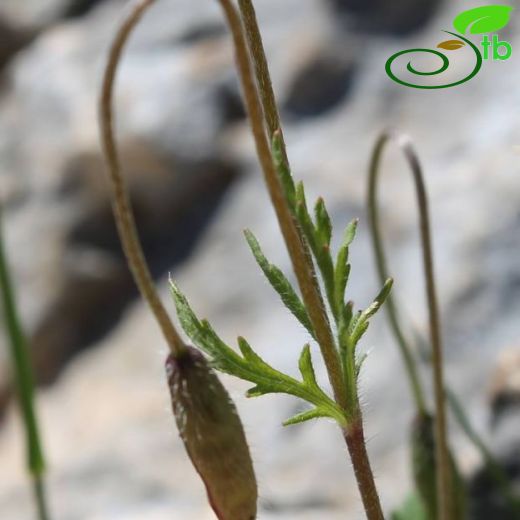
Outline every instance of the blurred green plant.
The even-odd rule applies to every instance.
[[[391,513],[390,520],[428,520],[428,515],[422,499],[418,494],[414,493],[407,496],[404,502],[399,509],[396,510]]]
[[[391,330],[400,349],[416,409],[411,438],[412,464],[417,494],[412,497],[394,519],[399,520],[424,518],[431,520],[442,518],[457,520],[466,516],[467,500],[464,484],[446,440],[442,440],[446,447],[446,461],[442,462],[438,439],[446,439],[445,427],[434,418],[442,416],[444,425],[446,404],[449,404],[452,412],[462,430],[480,453],[487,469],[514,515],[520,515],[520,500],[515,495],[506,474],[485,443],[472,426],[455,394],[447,387],[442,374],[442,353],[440,320],[438,315],[427,194],[421,165],[417,154],[409,138],[395,131],[382,133],[375,146],[370,165],[368,184],[368,202],[369,220],[378,276],[381,281],[390,276],[381,232],[377,193],[381,161],[385,147],[392,142],[402,151],[412,174],[416,190],[420,221],[420,234],[426,283],[428,308],[430,317],[430,342],[432,355],[428,357],[431,362],[436,396],[436,417],[428,411],[419,371],[420,362],[400,323],[398,309],[393,296],[389,296],[386,307]],[[439,511],[439,504],[443,504],[441,494],[448,492],[452,495],[444,503],[445,511]],[[417,499],[423,503],[421,516],[416,516]],[[442,479],[446,479],[446,484],[442,486]]]
[[[441,520],[455,520],[461,516],[454,516],[454,505],[460,501],[456,495],[454,485],[456,477],[451,471],[450,454],[447,437],[447,425],[444,386],[443,348],[435,282],[430,224],[427,195],[419,159],[410,141],[406,136],[392,132],[384,132],[375,145],[370,165],[368,181],[368,206],[372,240],[375,253],[378,274],[380,279],[388,273],[379,224],[379,214],[376,199],[382,154],[389,143],[395,142],[403,153],[410,167],[418,201],[420,230],[429,317],[433,383],[435,399],[435,414],[434,423],[435,429],[434,442],[423,436],[414,436],[415,442],[414,452],[426,452],[432,449],[436,452],[432,458],[426,455],[414,458],[414,463],[421,460],[423,467],[414,470],[414,475],[422,477],[416,484],[431,517]],[[420,383],[416,362],[399,325],[397,307],[390,297],[388,308],[391,327],[401,349],[417,410],[417,420],[424,422],[430,415],[426,409],[424,393]],[[435,486],[435,491],[428,489],[427,481]],[[427,460],[431,460],[433,464],[429,467],[423,465]],[[424,442],[423,446],[416,445]]]
[[[33,490],[38,520],[50,520],[48,511],[45,488],[45,461],[35,406],[34,389],[34,379],[32,371],[29,351],[20,320],[5,247],[2,226],[3,222],[2,211],[0,207],[0,283],[1,295],[7,338],[9,343],[13,369],[14,383],[25,430],[27,469],[32,480]]]

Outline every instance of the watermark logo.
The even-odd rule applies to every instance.
[[[500,40],[497,32],[505,27],[509,22],[513,7],[506,5],[490,5],[474,8],[460,13],[453,21],[454,28],[458,32],[442,31],[453,37],[438,44],[436,49],[417,48],[400,51],[389,58],[386,63],[386,72],[392,80],[404,86],[419,89],[438,89],[454,87],[470,80],[478,74],[482,67],[484,60],[506,61],[512,57],[512,46],[509,42]],[[473,51],[475,58],[475,64],[472,70],[462,79],[449,82],[445,84],[425,84],[415,83],[415,76],[425,78],[440,75],[449,69],[450,63],[447,53],[456,51],[463,48],[468,48]],[[426,53],[441,59],[442,63],[435,71],[421,71],[414,67],[409,60],[406,66],[406,79],[400,73],[402,80],[395,74],[396,62],[402,62],[401,57],[412,53]],[[479,46],[464,35],[483,35]]]

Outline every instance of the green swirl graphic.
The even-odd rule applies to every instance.
[[[473,42],[461,35],[448,31],[442,31],[446,33],[461,39],[471,47],[475,53],[476,59],[476,65],[470,74],[461,80],[445,85],[426,86],[416,85],[399,79],[392,71],[392,64],[398,58],[403,55],[411,53],[419,52],[432,54],[441,58],[442,64],[439,68],[431,72],[423,72],[416,70],[409,61],[407,65],[407,70],[415,75],[424,76],[432,76],[440,74],[447,70],[450,63],[448,57],[440,51],[429,49],[422,49],[422,48],[403,50],[391,56],[387,61],[385,67],[388,76],[394,81],[404,86],[420,89],[430,89],[428,90],[448,88],[460,85],[470,80],[478,74],[482,66],[483,59],[479,49]]]

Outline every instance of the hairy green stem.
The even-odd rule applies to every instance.
[[[230,0],[219,0],[232,33],[240,78],[250,118],[257,151],[268,189],[293,266],[327,369],[336,400],[344,410],[355,404],[347,402],[339,357],[308,247],[290,210],[272,157],[270,145],[264,125],[264,117],[268,124],[270,137],[279,129],[279,118],[270,81],[261,89],[263,100],[259,96],[240,16]],[[152,308],[174,353],[182,352],[184,347],[156,296],[138,239],[128,197],[120,171],[121,170],[113,136],[112,109],[112,92],[115,75],[122,51],[132,29],[154,0],[140,0],[121,26],[112,45],[104,79],[100,106],[102,138],[114,193],[114,209],[119,231],[127,257],[141,292]],[[355,450],[353,460],[359,468],[355,475],[361,475],[360,485],[371,482],[371,487],[362,490],[363,497],[371,497],[369,520],[382,520],[382,515],[374,516],[373,511],[381,511],[364,443],[361,419],[349,437],[349,450]],[[256,70],[260,72],[259,65],[263,67],[260,77],[269,78],[266,61],[262,65],[255,59]],[[255,18],[253,20],[260,45],[261,40]],[[265,59],[262,46],[256,53],[256,58],[261,55]]]
[[[263,110],[255,81],[248,50],[248,45],[243,32],[241,19],[236,9],[230,0],[219,0],[222,6],[232,33],[240,79],[249,115],[257,152],[264,175],[266,183],[293,266],[305,305],[309,313],[337,402],[346,410],[347,406],[339,356],[316,277],[310,255],[286,200],[285,195],[272,158],[270,145],[265,132]]]
[[[25,429],[27,461],[28,471],[32,478],[35,503],[37,512],[37,519],[42,520],[48,520],[49,516],[47,508],[44,487],[45,462],[34,400],[34,380],[31,365],[29,352],[19,316],[3,239],[1,209],[0,212],[0,283],[2,303],[12,359],[16,390]]]
[[[253,129],[263,142],[257,142],[260,157],[264,156],[265,162],[264,170],[271,195],[293,263],[305,304],[309,312],[326,365],[337,403],[347,412],[355,416],[355,420],[349,428],[344,430],[344,435],[352,461],[356,478],[368,520],[382,520],[383,515],[365,443],[361,410],[356,396],[350,403],[345,397],[349,395],[341,371],[341,362],[339,358],[319,286],[315,274],[314,266],[308,245],[297,223],[291,213],[272,162],[271,154],[267,155],[268,145],[265,141],[265,131],[261,131],[262,123],[257,90],[253,88],[249,61],[244,55],[242,67],[245,80],[249,85],[249,108]],[[256,82],[260,96],[261,106],[268,135],[271,140],[277,133],[280,137],[282,158],[288,171],[290,170],[280,119],[262,39],[253,3],[249,0],[238,0],[250,54],[254,65]],[[286,220],[291,232],[285,233],[280,215]],[[274,197],[272,191],[282,194]],[[296,247],[291,249],[291,241]],[[237,42],[240,49],[242,44]]]
[[[384,520],[384,517],[380,502],[371,467],[369,461],[361,416],[358,416],[358,418],[350,423],[343,431],[344,438],[348,448],[365,511],[368,520]]]
[[[101,139],[110,178],[113,197],[113,209],[119,234],[126,257],[135,280],[142,295],[149,305],[163,333],[172,354],[177,357],[186,353],[186,346],[175,328],[158,295],[146,262],[137,231],[128,193],[121,171],[121,164],[114,136],[113,95],[115,78],[124,48],[132,31],[141,18],[148,7],[153,4],[156,0],[139,0],[132,7],[117,31],[109,51],[108,59],[104,74],[99,108],[100,112]]]
[[[277,130],[281,130],[280,118],[270,74],[267,60],[254,6],[251,0],[239,0],[239,4],[242,20],[244,24],[246,36],[255,69],[255,74],[262,103],[267,130],[271,140]]]
[[[394,141],[403,152],[410,167],[414,182],[419,208],[420,228],[430,328],[430,335],[432,350],[432,371],[435,399],[435,409],[436,459],[437,497],[439,520],[451,520],[451,506],[452,496],[446,414],[446,399],[444,389],[444,377],[442,337],[435,282],[428,202],[421,166],[411,142],[406,136],[393,132],[385,132],[377,141],[370,166],[369,185],[369,204],[373,239],[376,252],[379,276],[383,278],[387,276],[387,270],[379,227],[376,199],[376,189],[380,171],[381,157],[387,144]],[[425,409],[424,400],[412,354],[400,330],[395,307],[390,299],[391,322],[402,350],[417,406],[421,410]]]
[[[272,82],[264,46],[254,6],[252,0],[239,0],[239,6],[242,20],[249,49],[254,66],[255,72],[255,76],[262,105],[265,123],[269,139],[272,141],[275,134],[279,134],[283,164],[290,172],[290,168],[285,141],[278,108]],[[309,261],[313,263],[308,250]]]

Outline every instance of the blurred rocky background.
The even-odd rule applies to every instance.
[[[112,220],[98,137],[96,103],[107,46],[127,2],[115,0],[2,0],[0,7],[0,186],[7,243],[40,387],[38,401],[49,462],[49,491],[56,520],[199,520],[213,518],[200,483],[186,457],[170,414],[163,370],[165,346],[154,321],[138,297],[123,258]],[[477,78],[458,88],[436,91],[408,89],[389,81],[383,69],[387,57],[401,49],[436,45],[454,17],[468,2],[431,0],[262,0],[257,3],[295,175],[305,180],[309,197],[325,196],[339,236],[349,219],[361,217],[360,231],[352,251],[353,272],[348,295],[364,307],[377,291],[365,209],[367,167],[374,140],[389,125],[412,134],[424,164],[430,196],[449,379],[474,423],[512,475],[520,474],[520,355],[520,191],[519,150],[520,64],[516,52],[508,63],[487,63]],[[290,267],[257,165],[238,90],[230,42],[216,1],[160,0],[134,35],[121,68],[117,88],[118,133],[133,202],[148,261],[171,311],[166,279],[171,272],[200,314],[207,317],[231,344],[239,333],[278,368],[293,373],[306,335],[280,304],[254,263],[241,234],[244,227],[254,230],[271,259],[290,273]],[[256,461],[261,493],[260,519],[356,519],[364,517],[344,445],[335,425],[322,421],[283,430],[280,423],[301,406],[288,396],[245,400],[245,384],[224,378],[240,409]],[[381,314],[363,343],[370,355],[362,379],[369,450],[387,511],[400,503],[411,486],[407,442],[413,407],[397,350]],[[384,226],[398,298],[410,327],[427,333],[415,205],[406,166],[396,151],[388,152],[381,195]],[[3,336],[0,342],[0,519],[23,520],[34,517],[24,472],[22,426],[12,401],[7,350]],[[453,424],[452,443],[466,475],[479,496],[488,489],[478,454]],[[487,507],[500,500],[490,496],[479,507],[474,518],[508,518]],[[516,17],[503,33],[520,50],[520,27]]]

